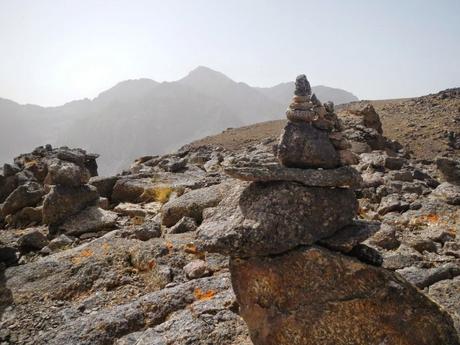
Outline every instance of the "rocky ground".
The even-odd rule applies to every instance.
[[[129,169],[116,176],[96,177],[96,156],[77,149],[43,147],[17,158],[14,163],[5,165],[0,174],[0,266],[0,344],[64,344],[252,344],[246,324],[241,318],[230,280],[229,259],[226,255],[201,251],[197,237],[203,219],[219,220],[215,206],[247,183],[233,178],[235,164],[249,166],[274,161],[273,149],[283,125],[281,121],[227,131],[221,135],[193,143],[170,155],[141,157]],[[387,104],[374,104],[376,111],[365,103],[342,109],[339,114],[344,126],[344,134],[358,158],[354,166],[362,176],[363,184],[355,191],[359,204],[358,218],[376,226],[372,236],[350,245],[350,250],[358,246],[372,249],[373,261],[400,275],[448,312],[460,335],[460,166],[455,134],[444,133],[430,117],[440,113],[446,114],[444,126],[456,134],[455,120],[459,113],[460,94],[451,92]],[[423,138],[433,134],[433,145],[413,145]],[[422,129],[415,131],[401,119],[409,119]],[[403,123],[396,131],[395,123]],[[434,159],[440,155],[451,157]]]

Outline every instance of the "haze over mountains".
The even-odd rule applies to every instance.
[[[293,82],[284,83],[268,88],[252,87],[244,83],[234,81],[223,74],[204,67],[198,67],[179,81],[159,83],[149,79],[127,80],[102,93],[93,100],[86,99],[70,102],[58,107],[42,107],[35,105],[21,105],[9,100],[0,98],[0,162],[9,161],[20,153],[29,151],[35,147],[47,143],[57,146],[81,147],[89,151],[102,154],[98,160],[101,174],[114,173],[127,166],[137,157],[142,155],[162,153],[172,150],[201,137],[221,131],[229,127],[235,127],[257,122],[283,118],[285,109],[291,97],[294,87]],[[332,100],[336,105],[358,100],[356,96],[344,90],[317,85],[313,90],[321,101]]]

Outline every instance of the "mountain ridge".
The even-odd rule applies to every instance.
[[[237,127],[254,123],[282,118],[292,93],[293,83],[283,83],[271,88],[256,88],[242,82],[237,82],[222,73],[200,65],[180,80],[169,82],[160,82],[147,78],[125,80],[102,92],[92,99],[85,98],[68,102],[60,106],[46,107],[28,104],[20,104],[10,100],[0,98],[0,117],[2,124],[0,131],[0,161],[9,161],[16,155],[48,142],[54,146],[75,146],[84,148],[101,154],[100,163],[102,173],[110,173],[126,168],[135,157],[153,153],[161,154],[204,136],[217,133],[229,127]],[[337,92],[333,88],[329,88],[331,97],[319,86],[318,95],[321,100],[344,101],[348,102],[359,100],[349,92],[341,90],[346,97],[336,97]]]

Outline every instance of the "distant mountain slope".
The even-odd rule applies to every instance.
[[[80,147],[101,154],[99,161],[101,174],[113,173],[129,165],[135,157],[146,154],[161,153],[178,148],[182,145],[207,135],[217,133],[229,127],[237,127],[263,121],[279,119],[283,117],[294,88],[293,83],[284,83],[271,88],[256,88],[240,82],[236,82],[221,73],[205,67],[198,67],[179,81],[159,83],[149,79],[126,80],[103,92],[93,100],[86,99],[70,102],[61,106],[48,108],[32,105],[20,105],[12,101],[0,99],[0,162],[9,161],[21,152],[27,152],[37,146],[49,143],[55,146],[63,145]],[[345,91],[321,86],[313,88],[322,101],[330,100],[339,103],[358,100],[355,96]]]

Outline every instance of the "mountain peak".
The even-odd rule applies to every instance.
[[[188,84],[205,83],[207,84],[212,83],[234,83],[234,81],[222,73],[205,66],[199,66],[194,69],[185,77],[178,81]]]

